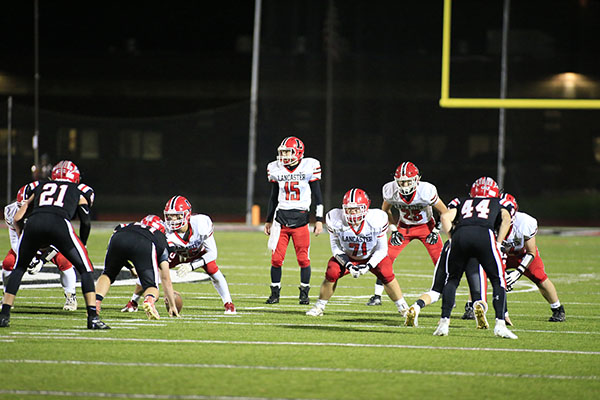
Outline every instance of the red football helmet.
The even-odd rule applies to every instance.
[[[163,221],[158,216],[154,215],[148,215],[141,220],[141,224],[142,224],[146,226],[151,227],[163,233],[166,233],[166,227]]]
[[[303,158],[304,150],[304,145],[302,141],[296,137],[292,136],[284,139],[278,148],[278,155],[277,160],[285,166],[293,165],[299,162]]]
[[[360,225],[366,216],[370,205],[370,200],[367,194],[364,190],[355,188],[348,191],[343,198],[343,209],[345,218],[348,224],[353,225]]]
[[[404,162],[399,166],[397,168],[394,177],[396,182],[399,187],[401,194],[405,195],[409,195],[416,191],[420,178],[419,170],[416,165],[411,162]]]
[[[472,185],[470,192],[470,197],[492,197],[496,198],[500,197],[500,190],[496,182],[492,178],[483,176],[476,180]]]
[[[62,160],[55,165],[52,170],[51,177],[52,180],[56,180],[69,181],[75,183],[79,183],[80,179],[80,172],[76,165],[71,161],[66,160]]]
[[[191,215],[192,207],[190,202],[185,197],[176,195],[172,197],[166,204],[164,211],[165,223],[170,230],[175,231],[180,229],[189,222]]]
[[[501,204],[508,208],[510,211],[511,217],[515,218],[514,217],[519,208],[515,197],[512,195],[508,193],[504,193],[501,198]]]
[[[24,198],[27,185],[24,185],[18,190],[16,198],[17,205],[20,207],[25,201],[26,199]]]

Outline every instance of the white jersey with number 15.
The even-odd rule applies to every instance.
[[[311,203],[311,191],[309,183],[321,179],[321,166],[319,161],[313,158],[306,157],[302,159],[295,169],[290,170],[277,161],[270,162],[267,167],[267,177],[269,182],[277,182],[279,186],[278,201],[278,209],[288,210],[292,209],[309,210]]]

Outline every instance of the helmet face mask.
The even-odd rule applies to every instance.
[[[395,172],[394,178],[397,184],[402,195],[409,195],[415,192],[417,188],[420,178],[419,170],[416,165],[411,162],[404,162],[399,166],[398,166]]]
[[[288,137],[283,140],[277,150],[278,152],[277,161],[286,166],[291,166],[296,164],[300,162],[303,157],[304,151],[304,145],[302,141],[296,137]]]
[[[191,204],[184,196],[173,196],[166,204],[164,212],[165,223],[169,230],[173,231],[177,231],[188,225],[191,215],[191,211],[192,209]]]
[[[370,204],[370,199],[364,190],[360,189],[351,189],[344,195],[342,207],[344,212],[345,221],[350,225],[357,226],[363,222],[368,212]]]
[[[141,220],[141,224],[151,227],[163,233],[166,233],[166,227],[163,221],[158,216],[154,215],[148,215]]]
[[[66,160],[62,160],[55,165],[52,170],[51,175],[51,180],[66,181],[76,183],[80,183],[80,172],[78,168],[72,161]]]
[[[492,178],[483,176],[476,180],[472,185],[470,192],[470,197],[489,197],[496,198],[500,197],[500,190],[497,184]]]

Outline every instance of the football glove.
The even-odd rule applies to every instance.
[[[354,278],[358,278],[359,276],[363,275],[372,268],[370,264],[368,262],[367,264],[353,265],[351,272],[351,273]]]
[[[404,240],[404,236],[398,231],[393,231],[391,235],[390,244],[394,246],[401,246]]]
[[[507,286],[507,291],[511,291],[513,289],[513,285],[518,281],[525,271],[525,268],[521,265],[519,265],[516,269],[510,272],[507,271],[505,275],[506,282]]]
[[[509,242],[505,240],[500,244],[500,251],[505,254],[508,254],[511,248],[511,246]]]
[[[41,260],[36,257],[34,257],[28,267],[27,272],[32,275],[37,274],[41,270],[45,263],[44,260]]]
[[[440,231],[437,227],[434,227],[430,233],[426,238],[426,243],[432,245],[437,243],[439,239]]]
[[[177,276],[181,278],[185,277],[188,273],[192,272],[194,269],[191,263],[180,263],[177,270]]]

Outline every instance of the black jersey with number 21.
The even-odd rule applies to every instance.
[[[34,202],[34,208],[31,215],[43,212],[48,212],[60,215],[63,218],[71,220],[75,215],[80,199],[83,194],[79,187],[79,184],[65,181],[46,181],[39,184],[33,191],[35,195]]]

